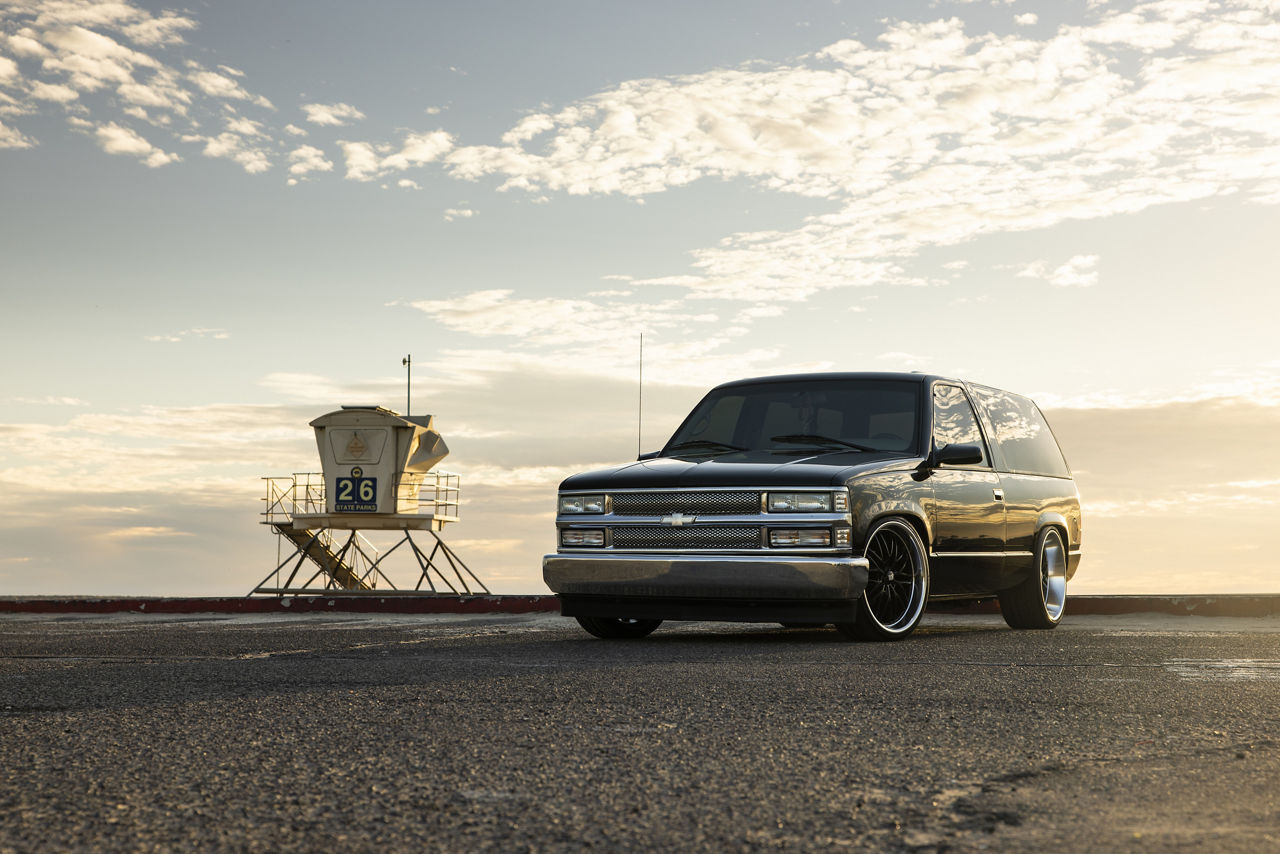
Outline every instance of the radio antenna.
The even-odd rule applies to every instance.
[[[637,456],[639,457],[642,452],[642,427],[643,405],[643,334],[641,332],[639,346],[639,367],[638,390],[637,443]]]
[[[402,365],[406,367],[407,371],[406,390],[406,407],[405,416],[408,417],[411,413],[411,370],[412,360],[411,354],[405,356],[402,360]]]

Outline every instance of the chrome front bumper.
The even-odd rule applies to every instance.
[[[860,557],[816,557],[773,555],[680,555],[646,554],[557,553],[543,556],[543,577],[550,590],[562,596],[668,598],[698,599],[836,601],[852,602],[862,595],[868,579],[868,560]]]

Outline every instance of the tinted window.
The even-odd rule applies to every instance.
[[[1032,401],[1022,396],[987,388],[975,387],[973,391],[979,403],[984,409],[995,432],[995,439],[1010,471],[1062,477],[1069,477],[1069,470],[1046,420]]]
[[[957,386],[939,384],[934,387],[933,433],[935,443],[938,449],[950,444],[976,444],[982,449],[983,457],[980,465],[990,465],[989,459],[975,413],[968,399],[961,388]]]
[[[799,381],[734,387],[713,392],[699,404],[669,444],[698,440],[718,442],[751,449],[797,449],[798,444],[774,441],[771,437],[792,434],[815,434],[882,450],[905,451],[916,447],[919,384],[907,382]]]

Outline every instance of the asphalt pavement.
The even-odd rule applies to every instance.
[[[916,636],[895,644],[852,643],[827,630],[710,623],[667,624],[644,640],[613,642],[592,639],[569,620],[545,616],[346,616],[2,616],[0,626],[0,852],[83,850],[386,851],[772,851],[1279,850],[1280,842],[1280,618],[1070,617],[1054,632],[1013,632],[996,617],[931,615]]]

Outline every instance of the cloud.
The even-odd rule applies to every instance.
[[[313,172],[327,172],[333,170],[333,163],[326,158],[322,150],[316,147],[308,145],[303,145],[290,153],[288,158],[290,163],[289,170],[290,175],[301,176]]]
[[[700,386],[738,376],[756,366],[777,365],[778,351],[773,347],[756,346],[736,353],[727,348],[748,334],[747,317],[726,325],[715,312],[693,312],[682,299],[636,302],[606,297],[597,299],[542,297],[517,297],[511,289],[492,289],[441,299],[419,300],[408,303],[444,328],[479,338],[504,338],[503,350],[475,348],[444,351],[432,362],[431,368],[439,376],[458,376],[472,382],[480,365],[490,362],[529,371],[598,376],[629,374],[636,369],[640,333],[645,333],[646,375],[664,382]],[[830,364],[801,366],[796,369],[830,367]]]
[[[466,208],[451,208],[444,211],[443,217],[446,222],[450,222],[460,218],[472,218],[476,213],[474,210]]]
[[[173,61],[173,56],[184,45],[184,34],[197,26],[192,18],[169,11],[152,12],[126,0],[87,3],[80,0],[33,0],[21,3],[0,3],[0,46],[7,55],[0,57],[0,83],[11,90],[0,94],[0,116],[22,116],[57,109],[72,128],[87,131],[107,152],[138,154],[145,165],[156,166],[179,159],[163,141],[151,140],[147,149],[128,128],[124,116],[145,121],[176,139],[195,134],[200,123],[219,116],[230,100],[270,111],[272,105],[265,97],[250,92],[238,81],[245,73],[221,64],[213,72],[190,60]],[[0,125],[0,147],[29,147],[34,141],[11,125]],[[231,158],[253,169],[251,155],[241,152]],[[267,129],[259,126],[255,135],[266,137]]]
[[[253,95],[248,92],[235,80],[223,74],[199,68],[195,63],[188,63],[195,68],[185,76],[202,92],[214,98],[248,101],[258,106],[273,109],[271,102],[263,96]]]
[[[167,526],[135,526],[111,529],[101,535],[108,539],[114,539],[137,540],[176,537],[187,537],[192,536],[191,532],[178,530]]]
[[[30,88],[31,97],[37,100],[48,101],[59,103],[66,103],[79,99],[79,93],[72,87],[60,84],[37,81]]]
[[[339,141],[339,145],[343,151],[347,168],[346,177],[351,180],[362,181],[372,181],[395,171],[401,171],[438,160],[454,146],[452,134],[442,131],[406,135],[398,151],[391,146],[355,141]]]
[[[216,135],[185,134],[181,138],[184,142],[205,144],[202,152],[206,157],[228,159],[239,164],[250,174],[258,174],[268,171],[271,167],[269,141],[262,138],[266,136],[260,123],[238,116],[228,116],[225,121],[228,130]]]
[[[0,84],[6,84],[11,85],[21,78],[18,64],[13,60],[6,56],[0,55]]]
[[[99,146],[107,153],[137,156],[145,165],[153,168],[162,166],[181,160],[179,156],[164,151],[153,145],[132,129],[112,123],[108,123],[97,128],[95,133]]]
[[[1194,12],[1174,3],[1139,4],[1130,10],[1101,10],[1093,24],[1061,27],[1043,40],[1020,34],[970,33],[958,19],[892,24],[870,45],[848,38],[788,63],[750,65],[670,78],[633,80],[553,111],[525,116],[494,145],[458,145],[443,158],[447,170],[464,181],[496,176],[500,189],[541,194],[644,196],[709,178],[750,180],[763,190],[810,196],[836,203],[835,211],[811,216],[797,229],[731,234],[718,245],[693,251],[691,273],[656,277],[648,282],[682,286],[703,297],[790,301],[853,283],[911,283],[892,259],[911,258],[924,247],[956,245],[989,233],[1037,230],[1071,219],[1095,219],[1244,189],[1262,204],[1280,198],[1280,103],[1273,95],[1280,82],[1280,29],[1249,2],[1228,2]],[[1058,284],[1088,285],[1093,274],[1084,269],[1054,270]]]
[[[0,121],[0,149],[21,149],[33,147],[36,143],[34,139],[11,127]]]
[[[1090,287],[1098,283],[1098,273],[1095,268],[1099,259],[1097,255],[1076,255],[1063,264],[1050,271],[1044,261],[1037,261],[1023,267],[1015,276],[1022,278],[1031,278],[1043,280],[1057,287]]]
[[[365,118],[364,114],[353,106],[343,103],[329,105],[313,103],[301,105],[308,121],[316,125],[329,126],[343,126]]]
[[[78,398],[63,396],[46,396],[39,398],[17,397],[9,398],[9,402],[27,405],[70,406],[78,407],[89,406],[88,402]]]
[[[224,329],[218,328],[194,328],[168,334],[145,336],[145,340],[154,343],[179,343],[186,340],[195,339],[225,340],[231,337],[230,333]]]

